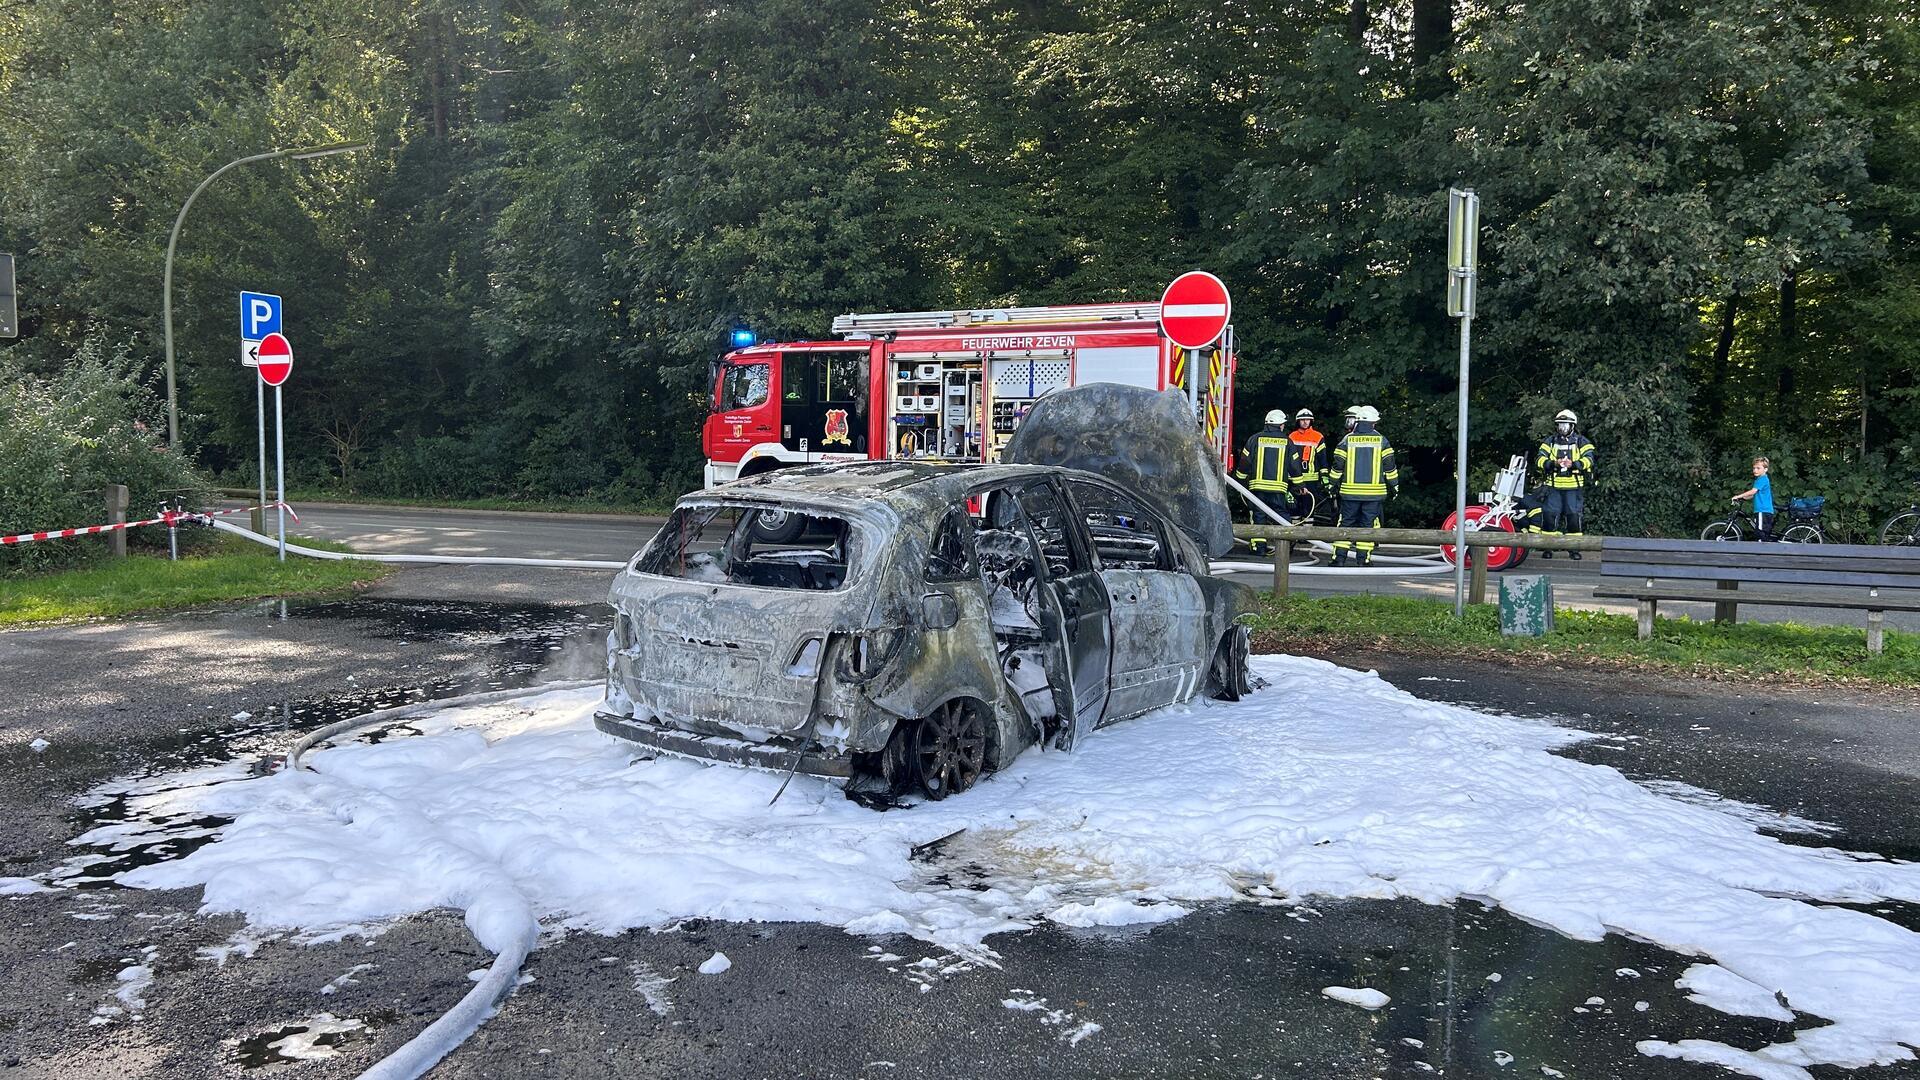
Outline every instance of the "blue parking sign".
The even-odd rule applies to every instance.
[[[277,295],[243,291],[240,294],[240,318],[241,338],[245,341],[257,342],[269,334],[282,332],[282,298]]]

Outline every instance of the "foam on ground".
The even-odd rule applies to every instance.
[[[1720,1009],[1755,1008],[1764,997],[1829,1022],[1753,1051],[1700,1040],[1643,1042],[1643,1052],[1720,1064],[1755,1076],[1803,1078],[1815,1063],[1853,1067],[1911,1059],[1920,1039],[1920,935],[1869,914],[1805,901],[1920,901],[1920,867],[1783,843],[1759,830],[1765,816],[1654,792],[1612,770],[1550,753],[1586,736],[1563,728],[1420,700],[1373,676],[1302,658],[1258,657],[1253,670],[1272,684],[1239,704],[1195,703],[1100,731],[1072,755],[1032,752],[966,796],[883,814],[856,806],[831,785],[802,777],[769,809],[780,776],[671,759],[634,761],[635,749],[592,730],[596,692],[559,692],[409,720],[423,736],[341,746],[311,756],[316,771],[193,786],[158,780],[156,811],[233,817],[218,839],[178,860],[121,873],[123,883],[156,889],[203,885],[206,911],[244,913],[257,927],[318,932],[441,907],[458,908],[489,948],[518,939],[536,923],[610,932],[695,918],[816,921],[863,933],[908,933],[964,955],[991,935],[1052,917],[1073,926],[1159,921],[1199,902],[1278,894],[1449,902],[1472,896],[1580,940],[1622,932],[1712,961],[1691,970],[1696,1000]],[[968,861],[986,867],[987,883],[941,883],[912,850],[964,829]]]

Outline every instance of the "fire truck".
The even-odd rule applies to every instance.
[[[1235,358],[1231,326],[1212,347],[1190,352],[1169,342],[1159,329],[1159,303],[1119,303],[994,309],[841,315],[832,324],[840,340],[755,344],[728,352],[711,366],[711,413],[703,426],[707,487],[789,465],[841,460],[916,458],[994,462],[1033,402],[1053,390],[1096,381],[1186,391],[1210,444],[1229,467]]]

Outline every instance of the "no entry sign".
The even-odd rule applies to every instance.
[[[290,376],[293,360],[290,344],[281,333],[268,333],[257,346],[258,370],[261,379],[268,385],[278,387]]]
[[[1174,344],[1187,349],[1198,349],[1211,344],[1219,338],[1230,320],[1231,304],[1227,288],[1215,275],[1202,271],[1189,271],[1176,278],[1163,293],[1160,310],[1160,324],[1163,331]]]

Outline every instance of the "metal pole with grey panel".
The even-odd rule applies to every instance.
[[[1471,557],[1465,544],[1468,453],[1470,342],[1475,303],[1479,199],[1472,189],[1449,189],[1447,312],[1460,320],[1456,470],[1455,543],[1455,616],[1463,617],[1466,599],[1466,560]]]

